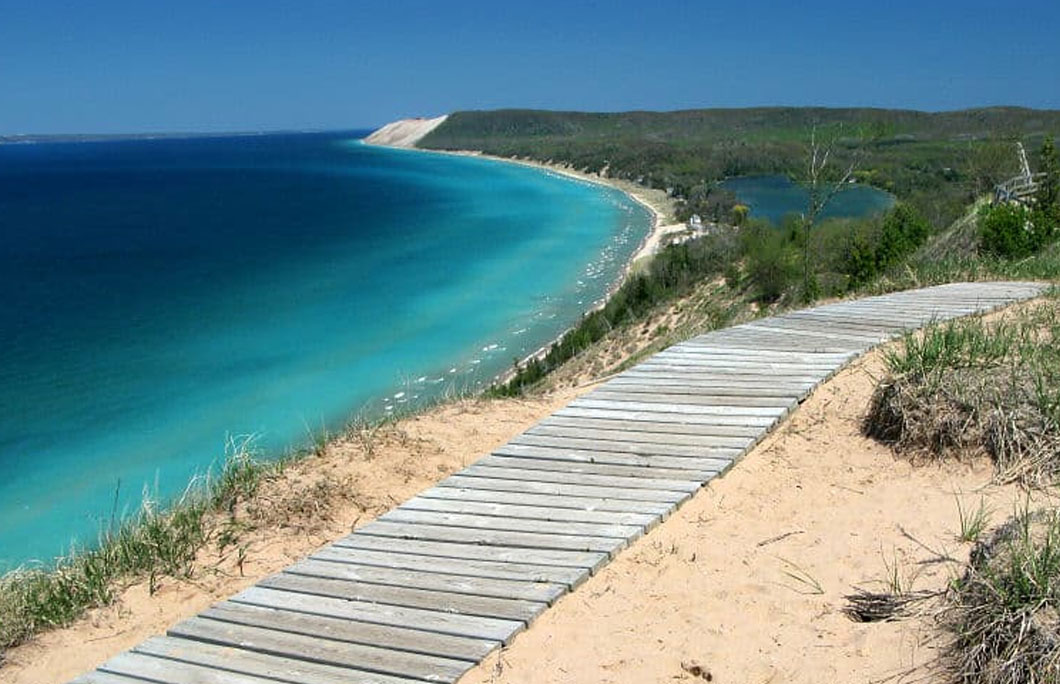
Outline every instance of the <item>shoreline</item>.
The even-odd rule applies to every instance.
[[[637,263],[650,258],[657,253],[665,236],[682,230],[686,227],[681,223],[667,223],[668,216],[665,209],[658,206],[628,181],[619,182],[597,174],[588,174],[565,166],[527,159],[502,157],[475,150],[438,150],[416,147],[416,141],[409,145],[393,145],[368,142],[365,137],[358,142],[368,146],[389,149],[451,156],[476,158],[516,165],[616,190],[647,210],[652,215],[652,224],[647,234],[642,239],[604,295],[582,313],[582,317],[604,307],[611,298],[627,281]],[[521,366],[535,359],[540,359],[575,326],[570,326],[519,361]],[[514,376],[515,370],[510,368],[492,377],[491,384],[505,384]],[[659,193],[664,191],[642,187],[641,191],[648,190]]]

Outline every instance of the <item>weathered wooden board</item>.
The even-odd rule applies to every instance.
[[[425,498],[418,496],[402,504],[401,509],[433,511],[543,520],[574,522],[589,522],[638,526],[644,528],[655,524],[659,519],[659,515],[610,511],[587,510],[511,504],[507,503],[486,503],[470,501]]]
[[[743,427],[756,427],[760,433],[780,419],[779,415],[775,418],[756,416],[734,416],[702,414],[682,412],[636,409],[598,408],[575,406],[569,406],[554,412],[557,416],[572,417],[597,418],[631,421],[641,421],[655,423],[677,423],[689,425],[723,425]]]
[[[466,489],[479,489],[520,493],[529,493],[548,494],[558,496],[567,496],[661,502],[675,504],[688,498],[691,492],[634,488],[621,488],[609,486],[585,485],[479,477],[470,477],[454,475],[439,483],[438,487],[454,487]]]
[[[651,421],[634,421],[619,419],[600,419],[566,416],[554,414],[539,422],[537,426],[556,426],[599,429],[617,432],[629,431],[679,435],[745,437],[757,440],[761,436],[761,430],[755,427],[710,424],[700,425],[662,423]]]
[[[775,397],[760,397],[716,396],[705,393],[672,393],[655,387],[654,391],[646,390],[635,392],[601,388],[586,396],[595,400],[628,401],[708,406],[786,409],[797,403],[797,396]]]
[[[683,444],[666,444],[665,440],[657,439],[651,442],[631,441],[621,441],[621,435],[615,435],[609,440],[535,436],[528,434],[515,439],[504,447],[498,448],[494,453],[512,455],[522,455],[548,457],[550,451],[560,451],[559,457],[569,457],[581,453],[591,455],[601,452],[629,455],[668,456],[680,457],[705,458],[713,456],[718,459],[724,459],[736,453],[742,447],[726,445],[722,446],[712,445],[708,443],[698,446]],[[520,453],[519,447],[526,447]]]
[[[735,449],[742,449],[753,443],[754,439],[750,436],[691,435],[687,434],[641,431],[633,429],[625,430],[605,429],[597,427],[574,427],[561,424],[547,423],[542,422],[515,438],[516,443],[535,443],[525,439],[531,437],[549,437],[588,440],[597,440],[629,442],[641,442],[653,444],[667,443],[676,446],[719,447]]]
[[[498,598],[507,598],[550,603],[567,591],[567,585],[542,582],[529,582],[495,579],[489,579],[447,574],[435,569],[428,571],[413,571],[335,563],[317,558],[311,558],[297,562],[283,572],[293,574],[435,591],[440,591]],[[400,511],[408,511],[403,507]]]
[[[474,664],[468,661],[352,643],[332,641],[328,639],[241,625],[196,617],[177,624],[168,631],[170,637],[195,641],[273,656],[303,660],[355,671],[364,671],[423,680],[453,682]]]
[[[415,626],[401,627],[368,623],[230,602],[223,602],[207,609],[200,616],[208,619],[312,637],[318,637],[340,642],[348,642],[476,662],[500,645],[500,641],[450,635],[416,629]]]
[[[415,524],[392,522],[377,519],[358,530],[358,534],[400,539],[472,544],[486,546],[501,546],[551,550],[592,551],[611,554],[627,545],[627,539],[596,536],[561,535],[557,534],[470,529],[451,527],[440,525]],[[270,582],[271,578],[262,582]]]
[[[430,591],[420,589],[371,584],[356,581],[304,576],[281,571],[262,580],[256,586],[303,594],[436,611],[527,622],[543,610],[547,603],[513,599],[477,596],[452,592]]]
[[[636,537],[643,531],[643,527],[600,523],[560,522],[536,519],[514,518],[445,512],[416,510],[400,507],[378,518],[380,521],[438,526],[448,526],[475,530],[524,532],[538,534],[567,535],[629,539]]]
[[[306,659],[276,656],[243,649],[169,637],[156,637],[144,642],[135,648],[134,652],[164,659],[199,665],[212,669],[247,674],[292,684],[303,684],[309,682],[317,684],[407,684],[409,679],[335,666]]]
[[[310,557],[336,563],[348,563],[356,565],[412,570],[464,576],[506,579],[527,582],[545,582],[572,587],[585,578],[587,570],[583,568],[576,568],[485,560],[471,560],[363,549],[338,546],[327,546],[313,553]],[[466,504],[470,502],[424,499],[441,503]]]
[[[102,666],[113,679],[89,679],[94,683],[122,683],[137,682],[142,684],[146,682],[172,684],[275,684],[280,680],[214,668],[210,666],[188,663],[135,652],[125,652],[116,656]],[[115,673],[130,673],[146,679],[133,679]],[[390,678],[390,682],[399,682],[407,683],[408,679]],[[354,673],[349,681],[357,681],[357,673]]]
[[[231,598],[232,602],[301,613],[369,623],[398,626],[414,626],[420,630],[506,642],[516,633],[525,627],[525,621],[459,614],[431,609],[424,609],[284,591],[255,586]]]
[[[418,496],[425,498],[494,503],[507,503],[536,506],[545,506],[558,509],[644,513],[656,515],[666,515],[672,508],[672,504],[667,502],[653,502],[595,497],[537,494],[530,493],[472,489],[446,486],[438,486],[421,492]]]
[[[609,476],[675,480],[700,483],[713,478],[717,473],[723,462],[713,462],[714,467],[698,470],[683,468],[664,468],[653,465],[650,457],[645,457],[645,463],[633,465],[619,465],[537,458],[524,458],[495,454],[479,460],[476,465],[482,466],[533,471],[547,471],[571,474],[587,474]]]

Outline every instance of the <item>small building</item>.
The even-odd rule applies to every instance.
[[[701,230],[703,225],[701,217],[697,214],[694,214],[688,219],[687,224],[688,228],[697,231]]]

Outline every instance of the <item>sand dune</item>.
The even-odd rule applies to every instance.
[[[447,114],[433,118],[417,118],[400,120],[385,125],[364,139],[366,143],[376,145],[410,148],[415,146],[417,142],[441,124],[447,119]]]

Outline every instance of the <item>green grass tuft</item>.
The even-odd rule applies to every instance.
[[[948,597],[948,606],[942,614],[942,623],[952,636],[942,659],[954,680],[968,684],[1054,684],[1060,681],[1060,513],[1054,511],[1036,513],[1020,512],[988,540],[977,545],[966,573],[954,582]]]
[[[251,440],[230,441],[227,459],[216,475],[209,474],[193,481],[178,500],[164,508],[146,492],[136,514],[124,520],[112,520],[100,533],[97,545],[90,548],[76,548],[51,566],[24,567],[0,576],[0,651],[19,644],[41,631],[71,624],[87,610],[111,603],[124,586],[147,576],[153,593],[161,576],[189,578],[193,575],[195,556],[216,537],[208,518],[215,513],[232,511],[238,502],[251,497],[265,478],[283,466],[278,462],[263,463],[255,460]],[[217,534],[217,542],[233,542]]]

